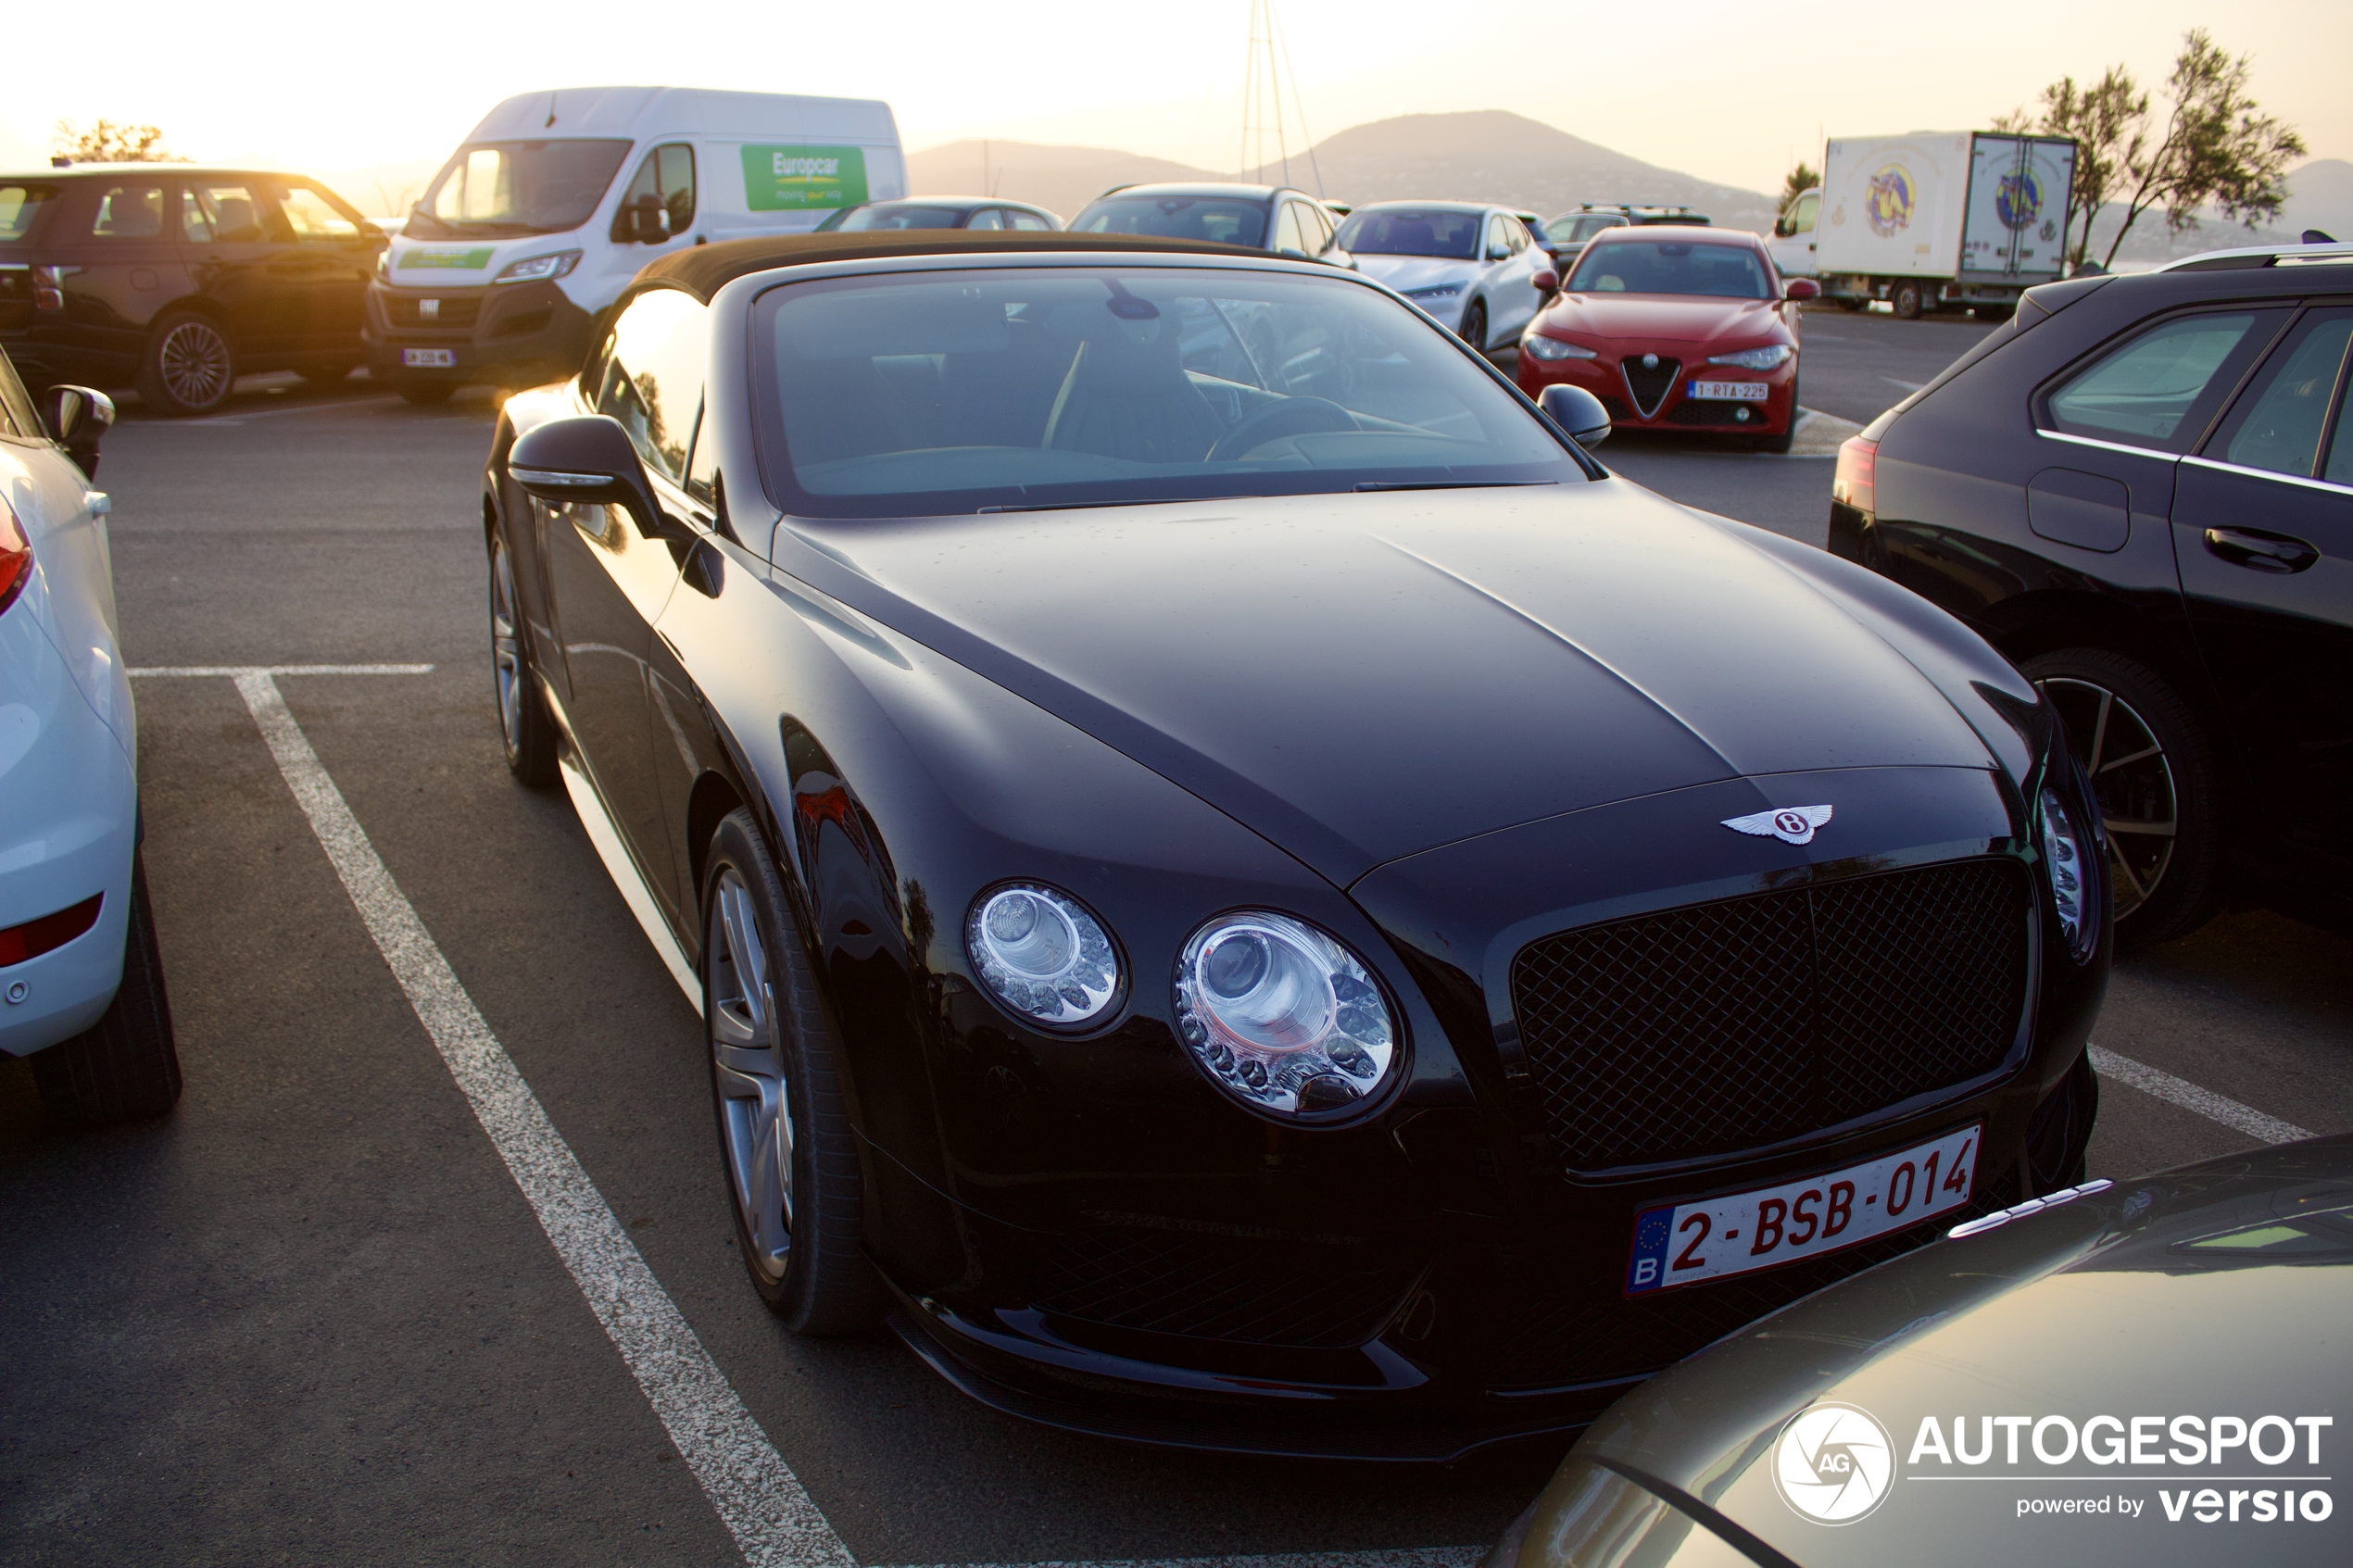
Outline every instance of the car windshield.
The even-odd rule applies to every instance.
[[[1483,215],[1479,213],[1430,209],[1388,210],[1356,212],[1339,233],[1339,248],[1362,255],[1393,255],[1469,259],[1476,258]]]
[[[1151,266],[939,270],[818,281],[774,288],[758,302],[755,332],[763,434],[783,508],[804,517],[890,517],[1217,496],[1340,493],[1362,487],[1581,482],[1590,471],[1495,376],[1417,312],[1359,282],[1269,272]]]
[[[1698,295],[1760,299],[1775,297],[1771,282],[1755,252],[1747,245],[1709,243],[1596,242],[1579,258],[1566,292]]]
[[[403,231],[412,236],[515,235],[569,231],[585,222],[612,182],[632,144],[626,139],[571,139],[477,144],[462,146],[434,179]]]
[[[1074,232],[1126,234],[1212,241],[1255,248],[1264,246],[1267,220],[1266,203],[1253,198],[1148,194],[1105,198],[1091,205],[1073,226]]]
[[[954,229],[962,220],[965,209],[954,207],[916,205],[909,206],[877,204],[851,209],[837,223],[823,226],[842,232]]]

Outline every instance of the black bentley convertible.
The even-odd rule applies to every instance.
[[[577,378],[507,403],[484,497],[497,688],[510,766],[526,782],[561,780],[633,910],[704,1018],[722,1152],[752,1286],[798,1331],[839,1333],[884,1319],[967,1394],[1034,1420],[1148,1441],[1265,1452],[1442,1460],[1498,1437],[1578,1426],[1627,1386],[1754,1316],[1973,1216],[2078,1179],[2096,1092],[2083,1051],[2108,964],[2105,840],[2051,710],[2007,663],[1942,611],[1856,565],[1646,493],[1595,463],[1573,397],[1539,408],[1419,311],[1360,276],[1210,246],[1090,235],[855,234],[717,244],[653,265]]]

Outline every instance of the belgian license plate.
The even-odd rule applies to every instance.
[[[1971,1196],[1982,1123],[1934,1141],[1855,1167],[1742,1193],[1653,1209],[1639,1214],[1625,1289],[1629,1297],[1751,1272],[1840,1250],[1965,1206]]]
[[[1767,383],[1752,382],[1720,382],[1696,381],[1690,383],[1689,395],[1695,400],[1721,400],[1762,403],[1767,400],[1769,389]]]
[[[401,352],[401,362],[405,368],[454,368],[456,363],[455,350],[444,348],[404,348]]]

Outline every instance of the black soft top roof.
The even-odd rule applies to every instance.
[[[638,285],[662,282],[679,286],[707,301],[728,282],[750,273],[812,263],[951,254],[1088,252],[1176,253],[1231,257],[1265,256],[1264,252],[1213,242],[1094,233],[908,230],[769,236],[726,241],[677,251],[653,261],[639,274]]]

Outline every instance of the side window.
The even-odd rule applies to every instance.
[[[966,229],[974,231],[999,231],[1004,227],[1003,213],[998,208],[980,208],[973,212],[965,225]]]
[[[160,182],[134,181],[110,186],[101,194],[90,232],[93,238],[156,239],[164,235],[165,187]]]
[[[2206,455],[2233,464],[2304,477],[2312,476],[2353,329],[2353,308],[2308,311],[2276,349],[2207,448]]]
[[[2342,398],[2321,477],[2331,483],[2353,487],[2353,395]]]
[[[1272,249],[1279,254],[1304,256],[1309,254],[1307,240],[1302,227],[1302,209],[1299,203],[1284,202],[1278,217]]]
[[[717,455],[712,435],[712,417],[707,399],[701,408],[684,486],[690,495],[706,505],[715,505],[715,477],[717,467]]]
[[[1819,192],[1808,192],[1800,197],[1791,216],[1790,228],[1793,234],[1809,232],[1815,228],[1820,201]]]
[[[2242,310],[2180,317],[2158,323],[2073,376],[2045,400],[2046,424],[2061,433],[2169,451],[2182,451],[2203,429],[2217,406],[2284,315],[2280,310]]]
[[[250,182],[233,181],[190,180],[183,190],[182,203],[182,229],[183,239],[195,244],[254,244],[269,242],[274,209],[261,192]]]
[[[1049,232],[1052,228],[1048,220],[1038,214],[1018,208],[1006,209],[1008,227],[1015,231],[1037,232]]]
[[[1487,228],[1485,254],[1491,255],[1499,249],[1509,253],[1511,247],[1507,228],[1508,220],[1499,215],[1491,217]]]
[[[1507,239],[1512,254],[1516,255],[1523,253],[1531,242],[1524,224],[1516,219],[1505,220]]]
[[[681,234],[693,223],[697,206],[695,161],[692,146],[686,144],[665,144],[648,152],[625,190],[623,202],[615,217],[611,238],[625,243],[635,237],[632,214],[648,207],[659,214],[661,229],[666,237]]]
[[[359,220],[318,189],[306,183],[288,181],[280,182],[281,207],[297,241],[335,243],[357,239],[361,233]]]
[[[1323,208],[1311,207],[1307,210],[1309,219],[1315,229],[1309,236],[1315,253],[1320,256],[1330,249],[1336,237],[1336,231],[1328,214]]]
[[[676,483],[684,480],[689,446],[700,408],[708,343],[708,308],[675,289],[658,289],[636,297],[615,321],[612,356],[598,399],[598,410],[622,422],[649,469]]]

